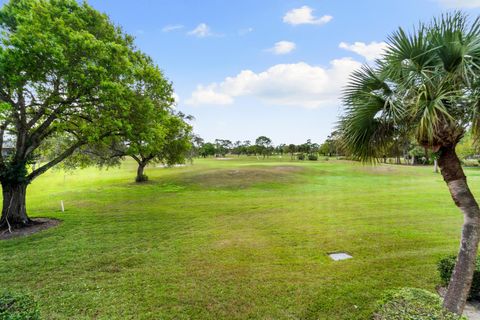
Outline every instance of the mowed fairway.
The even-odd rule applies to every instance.
[[[151,182],[141,185],[134,184],[135,166],[129,161],[119,169],[102,170],[88,169],[65,175],[59,171],[52,171],[36,180],[29,188],[28,209],[31,216],[54,217],[64,220],[59,227],[25,238],[0,242],[0,287],[30,292],[37,298],[46,319],[368,319],[382,290],[403,286],[422,287],[433,291],[439,280],[435,263],[440,256],[457,251],[462,218],[453,203],[440,175],[432,173],[432,168],[382,165],[375,167],[344,161],[299,162],[276,158],[261,160],[252,157],[223,161],[211,159],[195,161],[195,165],[182,168],[147,168]],[[467,174],[474,193],[480,196],[480,171],[469,169]],[[344,250],[355,257],[351,260],[332,262],[326,253]],[[60,199],[65,201],[66,213],[60,213]]]

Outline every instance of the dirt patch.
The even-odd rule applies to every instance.
[[[33,221],[31,226],[17,230],[13,230],[10,233],[8,230],[0,231],[0,241],[5,240],[22,237],[28,236],[57,226],[62,222],[56,219],[44,218],[36,218],[31,220]]]
[[[302,171],[302,168],[285,166],[283,167],[244,168],[225,170],[215,170],[192,175],[185,178],[184,182],[190,184],[205,188],[246,188],[263,183],[282,183],[290,181],[296,177],[292,173]]]
[[[304,171],[304,168],[299,166],[275,166],[277,167],[273,167],[274,172],[275,171],[284,172],[299,172]]]
[[[359,171],[372,174],[378,174],[393,173],[398,171],[397,168],[393,167],[393,165],[364,165],[356,168],[357,171]]]

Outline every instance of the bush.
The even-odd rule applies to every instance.
[[[450,255],[440,260],[437,264],[437,268],[440,274],[441,279],[444,286],[448,286],[451,277],[455,266],[456,260],[456,255]],[[469,299],[473,299],[477,300],[480,299],[480,257],[477,257],[476,266],[473,279],[472,284],[470,291]]]
[[[309,154],[308,156],[308,160],[312,161],[316,161],[318,160],[318,156],[314,154]]]
[[[373,318],[375,320],[452,320],[468,320],[464,317],[459,317],[459,316],[449,312],[442,307],[442,303],[439,296],[426,290],[411,288],[404,288],[386,292],[383,298],[378,302],[378,306]]]
[[[463,160],[462,161],[463,165],[469,167],[476,167],[480,166],[480,164],[479,160],[471,159],[465,159]]]
[[[305,154],[301,153],[302,154],[298,154],[297,157],[298,160],[303,160],[301,161],[305,160]]]
[[[16,293],[4,292],[0,294],[0,320],[41,320],[40,312],[37,304],[33,298],[27,295]]]

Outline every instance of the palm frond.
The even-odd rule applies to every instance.
[[[382,79],[382,75],[370,67],[366,66],[361,69],[353,73],[347,87],[344,91],[343,99],[346,106],[346,111],[339,124],[339,128],[342,133],[342,140],[345,148],[350,150],[353,156],[365,161],[376,159],[392,140],[395,132],[395,120],[397,115],[403,112],[394,101],[392,88]]]
[[[480,142],[480,72],[480,18],[470,21],[467,15],[460,12],[453,12],[442,16],[428,24],[421,24],[410,33],[400,28],[388,38],[388,47],[384,55],[377,62],[376,68],[366,67],[354,72],[344,93],[343,98],[346,109],[340,123],[346,145],[355,155],[364,160],[377,156],[381,149],[385,147],[389,139],[415,133],[418,141],[424,146],[455,145],[463,135],[466,129],[471,127],[474,135]]]

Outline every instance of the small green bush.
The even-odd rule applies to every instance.
[[[301,153],[297,155],[297,159],[299,160],[303,160],[301,161],[305,160],[305,154]]]
[[[437,268],[440,274],[441,279],[444,286],[448,286],[450,280],[455,266],[456,260],[456,255],[451,255],[441,259],[437,264]],[[477,257],[476,266],[473,279],[472,284],[470,291],[469,299],[473,299],[476,300],[480,299],[480,257]]]
[[[314,154],[309,154],[308,156],[308,160],[312,161],[316,161],[318,160],[318,156]]]
[[[471,159],[466,159],[462,160],[463,165],[469,167],[476,167],[480,166],[479,160]]]
[[[4,293],[0,293],[0,320],[41,320],[40,312],[37,304],[33,298],[27,295],[23,294],[7,292],[2,292]]]
[[[396,290],[387,291],[383,297],[378,303],[377,310],[372,318],[375,320],[457,320],[468,320],[464,317],[459,317],[459,316],[449,312],[442,307],[442,303],[439,296],[425,290],[413,288],[404,288]]]

